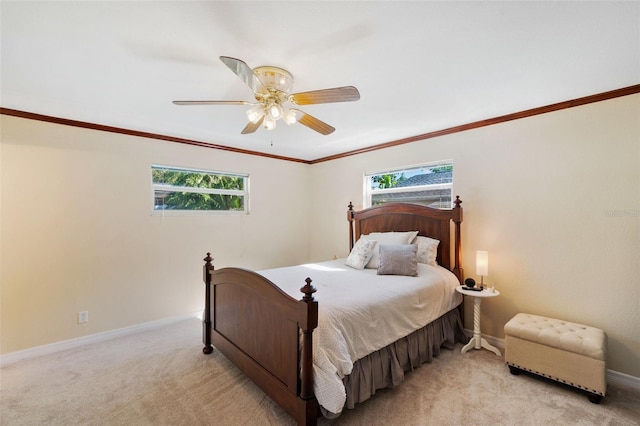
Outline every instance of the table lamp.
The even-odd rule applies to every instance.
[[[476,274],[480,276],[481,278],[480,288],[483,289],[483,277],[488,275],[488,251],[477,251],[476,260]]]

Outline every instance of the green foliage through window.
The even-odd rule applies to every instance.
[[[152,177],[154,192],[154,210],[223,211],[232,211],[247,212],[247,186],[248,176],[244,175],[156,166],[152,166]]]
[[[406,180],[404,173],[394,173],[390,174],[386,174],[376,175],[372,176],[372,180],[373,188],[383,189],[388,188],[396,187],[400,183]]]

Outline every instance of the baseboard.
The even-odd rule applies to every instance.
[[[619,386],[631,388],[640,392],[640,377],[633,376],[613,370],[609,369],[607,371],[607,383]],[[504,355],[505,342],[504,340],[493,336],[486,335],[482,335],[490,344],[497,347]],[[464,331],[466,336],[470,338],[474,335],[472,330],[465,329]]]
[[[198,312],[180,316],[167,318],[122,328],[58,342],[0,355],[0,367],[2,367],[23,360],[54,353],[78,347],[89,344],[98,343],[111,339],[132,334],[155,329],[195,317],[201,317],[202,313]]]
[[[631,388],[636,391],[640,391],[640,377],[633,376],[623,373],[608,369],[607,372],[607,382],[618,386]]]

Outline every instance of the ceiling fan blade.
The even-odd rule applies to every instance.
[[[253,133],[262,125],[264,118],[264,116],[259,119],[259,121],[255,123],[249,122],[248,123],[242,131],[241,134],[248,134]]]
[[[248,105],[253,103],[246,101],[208,101],[204,100],[200,101],[196,100],[186,100],[184,101],[172,101],[173,104],[178,105]]]
[[[352,86],[346,86],[344,87],[333,88],[313,91],[296,93],[289,96],[289,100],[298,105],[304,105],[328,103],[341,102],[356,101],[360,99],[360,94],[356,87]]]
[[[324,122],[300,110],[296,109],[291,109],[297,113],[297,122],[307,127],[324,135],[330,134],[334,132],[335,128]]]
[[[243,82],[249,86],[254,93],[267,93],[266,89],[250,67],[243,61],[235,58],[224,56],[220,56],[220,60],[237,75],[238,75]]]

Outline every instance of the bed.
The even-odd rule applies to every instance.
[[[204,258],[205,306],[203,320],[203,352],[207,354],[217,349],[231,361],[301,425],[315,425],[319,416],[336,417],[341,411],[367,399],[378,389],[397,385],[402,381],[404,373],[437,356],[441,346],[453,346],[457,341],[465,342],[461,318],[461,296],[451,288],[464,280],[460,261],[462,209],[460,199],[456,197],[453,209],[439,210],[412,204],[387,204],[357,211],[349,204],[347,215],[349,226],[349,252],[354,254],[364,241],[377,233],[394,236],[410,232],[439,241],[433,253],[434,264],[420,264],[408,274],[377,275],[392,257],[381,250],[395,250],[399,246],[378,244],[380,251],[379,267],[359,269],[345,264],[345,259],[257,272],[229,267],[215,270],[210,253]],[[388,317],[399,311],[404,313],[398,324],[388,327],[401,334],[392,339],[386,332],[359,339],[342,341],[342,334],[360,335],[362,329],[385,329]],[[412,295],[401,294],[395,289],[409,287],[424,279],[434,281]],[[366,320],[362,324],[349,330],[349,320],[342,314]],[[374,306],[367,301],[377,292],[388,301]],[[360,278],[369,283],[364,291],[354,285]],[[398,308],[401,298],[415,305],[411,308]],[[423,309],[425,305],[438,306],[434,311]],[[338,329],[336,337],[330,333],[331,329]],[[339,297],[331,291],[343,291]],[[380,311],[386,304],[390,311]]]

